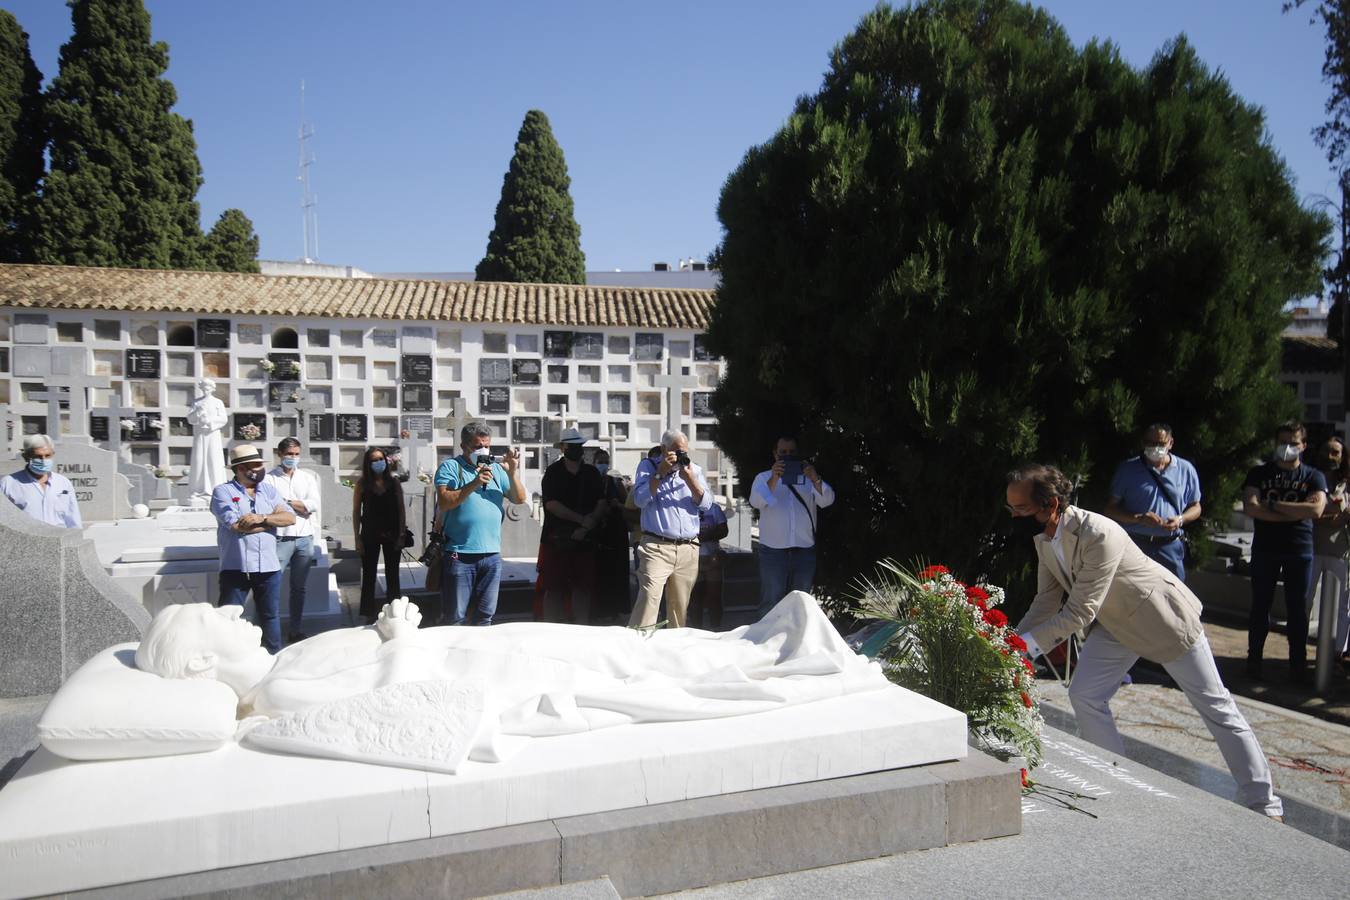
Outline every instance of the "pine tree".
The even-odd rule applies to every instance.
[[[220,271],[258,273],[260,269],[257,259],[260,244],[252,222],[241,210],[232,208],[224,211],[205,238],[203,253],[203,268]]]
[[[30,55],[28,37],[11,13],[0,9],[0,262],[28,262],[32,260],[31,233],[33,206],[44,169],[43,155],[45,140],[42,118],[41,75]]]
[[[202,237],[196,193],[202,181],[191,123],[171,111],[177,96],[172,84],[162,77],[168,66],[168,45],[151,40],[150,18],[141,0],[70,0],[74,34],[61,50],[59,74],[49,88],[46,111],[51,133],[50,169],[38,208],[35,255],[39,261],[62,264],[151,268],[194,268],[200,264]]]
[[[538,283],[583,284],[585,280],[585,259],[580,244],[580,228],[575,219],[565,159],[544,113],[533,109],[526,114],[503,186],[485,256],[476,268],[476,280]]]
[[[1245,102],[1180,39],[1164,47],[1143,71],[1128,66],[1110,44],[1089,43],[1079,51],[1046,12],[1006,0],[920,0],[904,10],[878,6],[834,51],[820,92],[801,98],[781,131],[748,153],[725,185],[719,204],[721,285],[708,338],[728,367],[716,398],[720,444],[743,473],[766,469],[775,436],[794,432],[840,498],[821,523],[822,574],[838,588],[883,556],[942,562],[973,577],[1024,571],[1026,555],[1004,536],[1004,473],[1026,459],[1058,464],[1081,482],[1083,506],[1100,509],[1113,467],[1133,450],[1135,429],[1159,419],[1175,426],[1178,452],[1197,463],[1209,512],[1225,517],[1247,463],[1294,401],[1277,379],[1283,305],[1317,287],[1329,222],[1300,206],[1283,163],[1268,142],[1260,109]]]

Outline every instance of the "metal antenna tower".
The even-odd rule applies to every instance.
[[[319,254],[317,206],[318,201],[317,196],[310,191],[310,168],[316,159],[309,148],[309,141],[314,135],[314,129],[305,119],[304,105],[305,93],[305,85],[302,79],[300,87],[299,167],[298,179],[302,186],[301,206],[303,219],[303,262],[316,262]]]

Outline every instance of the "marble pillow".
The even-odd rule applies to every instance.
[[[172,755],[212,751],[235,737],[237,697],[232,689],[215,679],[168,679],[136,669],[134,659],[137,643],[123,643],[107,648],[83,664],[56,692],[37,724],[37,733],[42,746],[56,755],[75,760],[97,760]]]

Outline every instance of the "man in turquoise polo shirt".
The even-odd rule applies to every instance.
[[[462,455],[441,462],[435,477],[439,510],[444,512],[444,570],[441,587],[442,619],[453,625],[463,624],[490,625],[497,607],[501,570],[501,533],[505,499],[524,504],[527,495],[519,478],[519,453],[509,449],[498,463],[491,456],[491,431],[482,422],[470,422],[460,431]],[[474,613],[472,621],[468,622],[471,609]]]

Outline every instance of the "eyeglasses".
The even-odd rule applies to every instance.
[[[1007,512],[1014,517],[1018,516],[1033,515],[1046,508],[1046,505],[1028,504],[1021,504],[1015,507],[1008,504],[1004,505]]]

